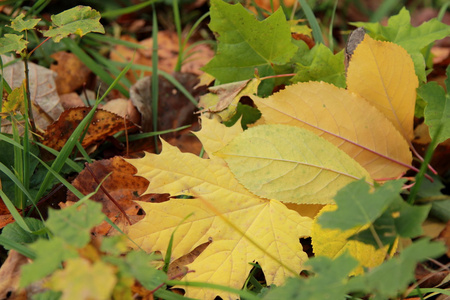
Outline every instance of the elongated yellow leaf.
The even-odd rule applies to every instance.
[[[409,140],[413,139],[413,121],[418,80],[415,74],[413,61],[407,51],[401,47],[393,43],[373,40],[370,36],[366,35],[364,39],[358,46],[355,51],[349,64],[347,75],[347,89],[358,94],[367,100],[381,111],[394,125],[405,138]]]
[[[368,268],[378,266],[385,260],[389,246],[387,246],[381,249],[377,249],[371,245],[365,244],[361,242],[353,240],[348,240],[348,238],[354,234],[367,228],[367,226],[363,226],[349,230],[343,231],[336,229],[324,229],[317,223],[317,219],[323,212],[336,210],[336,205],[327,205],[319,213],[314,220],[311,233],[312,239],[313,251],[315,255],[324,255],[333,259],[347,251],[359,261],[360,265],[351,274],[358,274],[363,273],[363,267]]]
[[[145,218],[128,229],[128,236],[145,250],[166,252],[171,234],[185,217],[192,214],[175,232],[173,244],[172,259],[176,259],[188,253],[198,246],[209,241],[213,242],[188,267],[196,272],[187,274],[186,279],[192,281],[200,281],[230,286],[236,288],[241,288],[252,266],[248,262],[257,262],[261,265],[268,283],[282,284],[287,276],[293,276],[282,264],[289,266],[295,272],[299,272],[307,257],[298,241],[299,237],[308,236],[312,220],[286,208],[283,204],[275,200],[264,200],[252,194],[239,183],[221,159],[203,159],[188,153],[182,153],[176,148],[163,141],[163,150],[160,155],[146,154],[144,158],[126,160],[138,169],[138,175],[150,179],[150,184],[146,193],[168,193],[172,195],[187,194],[199,196],[195,199],[175,199],[162,203],[139,203],[146,212]],[[201,299],[213,299],[217,294],[225,299],[231,295],[217,290],[187,287],[186,296]],[[237,231],[228,225],[216,212],[225,217],[264,249],[279,259],[276,261],[251,243]]]
[[[270,199],[276,199],[280,201],[307,204],[328,204],[333,203],[332,199],[338,190],[350,182],[363,178],[370,181],[370,176],[364,168],[342,151],[324,139],[305,129],[292,126],[273,124],[275,125],[261,125],[248,129],[234,139],[225,147],[215,154],[223,157],[238,180],[252,192],[259,196]]]
[[[345,152],[365,168],[373,178],[387,178],[399,176],[408,168],[404,166],[411,163],[412,158],[408,143],[389,120],[369,102],[357,95],[324,82],[308,82],[289,86],[285,89],[265,99],[254,96],[250,96],[261,112],[266,124],[285,124],[305,128],[324,138]]]

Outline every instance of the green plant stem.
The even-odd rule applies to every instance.
[[[153,9],[152,36],[153,40],[152,53],[152,78],[151,82],[152,102],[151,104],[152,108],[152,113],[153,131],[157,131],[158,119],[158,113],[159,91],[158,64],[158,24],[157,20],[156,9],[153,4]],[[159,154],[158,143],[158,137],[156,136],[154,137],[155,147],[155,152]]]
[[[426,172],[429,167],[429,161],[430,163],[435,147],[436,149],[437,143],[437,139],[439,136],[443,128],[442,124],[441,124],[434,135],[430,144],[429,145],[424,158],[418,174],[416,176],[416,181],[412,188],[411,189],[407,201],[409,204],[413,204],[418,193]]]
[[[29,78],[29,73],[28,60],[29,56],[25,53],[22,57],[23,63],[24,61],[25,75],[26,95],[26,99],[28,106],[28,116],[31,127],[32,132],[37,133],[36,126],[35,126],[33,114],[32,107],[30,91]]]
[[[172,3],[173,3],[172,7],[173,7],[174,20],[178,38],[178,44],[179,50],[177,62],[174,71],[176,72],[180,72],[182,64],[184,52],[184,45],[182,41],[182,37],[181,24],[179,9],[178,0],[173,0]]]

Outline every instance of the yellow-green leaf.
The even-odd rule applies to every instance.
[[[13,52],[19,53],[25,49],[28,42],[23,39],[23,35],[11,34],[4,34],[4,36],[0,38],[0,55],[7,53],[15,51]]]
[[[236,288],[241,288],[252,267],[248,262],[258,262],[264,271],[268,284],[282,284],[287,276],[293,276],[282,264],[289,266],[295,272],[299,272],[307,257],[298,241],[299,237],[308,236],[312,220],[288,209],[281,203],[275,200],[264,200],[252,194],[239,183],[221,159],[203,159],[188,153],[182,153],[176,148],[163,141],[163,149],[160,155],[146,154],[144,158],[126,160],[138,169],[138,175],[149,179],[150,183],[146,193],[169,193],[173,196],[182,194],[195,195],[196,199],[175,199],[162,203],[139,203],[146,212],[145,218],[128,229],[128,236],[146,251],[159,251],[165,253],[172,233],[185,217],[193,213],[177,230],[174,235],[172,258],[174,260],[188,253],[205,242],[213,241],[188,267],[196,272],[187,274],[186,280],[207,282],[226,285]],[[188,287],[186,296],[201,299],[212,299],[217,295],[226,298],[230,296],[227,292]],[[216,214],[217,212],[231,222],[268,252],[274,255],[280,261],[276,261],[251,243]]]
[[[62,292],[62,299],[68,300],[91,299],[105,300],[110,299],[117,280],[115,268],[101,261],[97,261],[92,263],[85,259],[81,258],[75,258],[67,260],[64,270],[56,270],[46,284],[46,285],[53,290]]]
[[[75,34],[81,37],[90,32],[105,33],[104,29],[100,21],[101,16],[99,12],[89,7],[80,5],[51,17],[52,21],[52,27],[48,30],[43,31],[44,36],[51,37],[55,42],[59,42],[63,38],[71,34]]]
[[[381,249],[377,249],[373,246],[354,240],[348,240],[348,238],[354,234],[367,228],[367,226],[362,226],[344,231],[337,229],[325,229],[320,226],[317,221],[318,217],[323,213],[327,211],[332,211],[336,209],[336,205],[327,205],[319,213],[314,220],[311,233],[313,249],[313,251],[316,256],[323,255],[334,259],[347,251],[355,258],[359,261],[359,266],[351,274],[358,274],[363,273],[363,267],[368,268],[378,266],[385,260],[389,246],[387,246]]]
[[[413,139],[413,123],[416,95],[416,89],[418,86],[418,80],[415,74],[413,61],[407,51],[401,47],[393,43],[373,40],[370,36],[366,35],[364,39],[358,46],[354,52],[347,71],[347,89],[360,95],[380,110],[394,125],[405,138],[409,140]]]
[[[305,128],[324,138],[345,152],[365,168],[373,178],[389,178],[398,176],[405,172],[412,159],[408,143],[388,119],[372,105],[358,95],[324,82],[308,82],[289,86],[285,89],[265,99],[254,96],[250,96],[261,112],[266,124],[285,124]]]
[[[2,118],[6,118],[6,116],[10,114],[14,114],[17,112],[24,114],[25,112],[25,97],[24,92],[25,80],[24,80],[22,85],[12,90],[12,91],[8,96],[6,100],[3,100],[2,105],[1,112],[5,114]]]
[[[24,19],[25,15],[22,13],[15,18],[11,21],[11,26],[8,26],[19,32],[23,32],[22,31],[34,29],[41,19],[37,18],[29,19],[25,21]]]
[[[292,126],[276,124],[272,125],[260,125],[247,130],[235,138],[215,155],[223,157],[236,177],[244,186],[257,195],[269,199],[276,199],[280,201],[307,204],[328,204],[333,203],[333,198],[337,191],[349,183],[362,178],[371,179],[367,171],[345,153],[324,139],[305,129]]]

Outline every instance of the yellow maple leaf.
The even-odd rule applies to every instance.
[[[247,188],[256,195],[270,199],[276,199],[280,201],[305,204],[329,204],[334,203],[333,198],[337,191],[349,183],[364,178],[370,183],[370,176],[367,171],[345,153],[324,139],[303,128],[278,124],[254,126],[235,138],[225,147],[215,153],[225,159],[236,178]]]
[[[350,61],[347,73],[347,89],[356,93],[367,100],[381,111],[394,125],[405,138],[409,140],[413,139],[413,123],[416,95],[416,89],[418,86],[418,80],[415,74],[413,61],[408,53],[400,46],[390,42],[378,41],[372,39],[369,35],[365,35],[364,39],[358,46],[354,52]]]
[[[289,86],[285,89],[267,98],[263,99],[256,96],[250,96],[261,112],[266,124],[285,124],[305,128],[324,138],[345,152],[365,168],[373,178],[389,178],[398,176],[405,172],[412,159],[408,143],[388,119],[370,103],[358,95],[324,82],[308,82]]]
[[[169,193],[173,196],[184,194],[199,196],[193,199],[175,199],[162,203],[139,203],[146,212],[144,219],[128,228],[128,236],[145,250],[166,252],[170,237],[175,229],[186,216],[193,214],[179,226],[175,233],[172,254],[172,261],[188,253],[203,243],[213,241],[188,267],[196,272],[186,274],[186,280],[221,284],[240,289],[252,267],[249,262],[258,262],[263,270],[268,284],[282,284],[287,276],[293,276],[289,268],[296,272],[302,271],[302,265],[307,257],[297,239],[308,236],[312,220],[286,208],[283,204],[275,200],[264,200],[252,194],[237,181],[222,159],[218,157],[211,159],[202,159],[192,154],[182,153],[176,148],[163,141],[163,149],[160,155],[146,154],[144,158],[126,160],[138,169],[138,175],[151,180],[146,193]],[[186,296],[202,299],[212,299],[217,295],[226,298],[231,296],[226,292],[192,287],[186,287]],[[221,216],[233,223],[247,236],[258,243],[261,248],[256,247],[237,231],[228,225]],[[199,134],[205,143],[215,149],[214,142],[209,143],[209,134]],[[224,126],[215,121],[210,123],[206,121],[203,125],[203,132],[206,123],[213,127],[208,130]],[[274,254],[278,261],[266,254]],[[219,134],[227,131],[218,129]]]
[[[316,256],[323,255],[334,259],[346,251],[359,261],[359,266],[351,272],[354,274],[359,274],[363,273],[363,267],[369,268],[380,265],[385,259],[388,253],[389,245],[381,249],[377,249],[373,246],[354,240],[348,240],[349,237],[367,228],[367,226],[362,226],[344,231],[337,229],[325,229],[320,226],[317,221],[319,216],[326,211],[332,211],[336,209],[336,205],[326,205],[317,215],[314,220],[311,231],[313,251]]]
[[[236,122],[233,126],[227,127],[218,123],[217,120],[208,118],[204,115],[202,115],[201,120],[202,130],[194,133],[199,139],[202,143],[204,149],[207,154],[211,157],[213,157],[213,153],[217,152],[224,147],[234,138],[243,132],[240,122]]]

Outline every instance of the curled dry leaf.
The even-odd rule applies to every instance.
[[[107,138],[120,131],[125,130],[135,129],[136,125],[129,121],[113,113],[98,108],[89,126],[88,131],[82,143],[82,147],[87,147],[103,141]],[[86,116],[91,109],[87,107],[78,107],[64,111],[56,122],[49,126],[43,136],[43,144],[56,150],[60,151],[78,125]]]
[[[147,188],[149,183],[144,177],[135,177],[136,169],[121,158],[117,156],[111,159],[97,161],[88,165],[99,182],[110,173],[112,174],[102,183],[103,188],[108,192],[126,213],[133,224],[144,217],[140,208],[133,200],[153,202],[162,202],[167,199],[167,195],[151,195],[140,196]],[[127,221],[120,210],[107,196],[101,188],[91,199],[103,204],[103,212],[117,225],[122,228]],[[95,191],[98,185],[89,171],[85,169],[72,182],[73,186],[86,195]],[[110,231],[111,227],[108,223],[104,222],[101,225],[97,226],[95,232],[99,234],[106,234]],[[78,201],[77,197],[69,191],[67,198],[68,201]]]
[[[157,130],[167,130],[194,123],[198,117],[193,114],[196,108],[194,104],[191,102],[166,79],[160,76],[158,88],[159,92],[158,115],[158,119]],[[153,131],[152,112],[151,77],[144,77],[131,87],[130,92],[130,97],[132,102],[141,114],[141,128],[143,132],[148,132]],[[199,90],[193,90],[193,87],[197,84],[198,80],[195,75],[187,73],[176,73],[172,75],[195,97],[203,91]]]
[[[19,253],[14,250],[10,250],[8,257],[1,267],[0,272],[0,299],[28,299],[26,290],[19,288],[20,274],[20,270],[22,266],[28,263],[28,258]],[[34,284],[34,288],[37,289],[37,284]]]
[[[37,127],[44,130],[48,127],[47,126],[56,120],[62,112],[63,109],[59,101],[59,97],[57,93],[54,79],[55,73],[48,69],[37,65],[33,63],[28,63],[29,69],[30,93],[34,118]],[[24,79],[24,64],[20,61],[2,69],[4,74],[2,74],[12,89],[21,86]],[[2,55],[1,58],[4,65],[14,59],[10,57]],[[2,126],[2,132],[10,132],[10,126]]]

